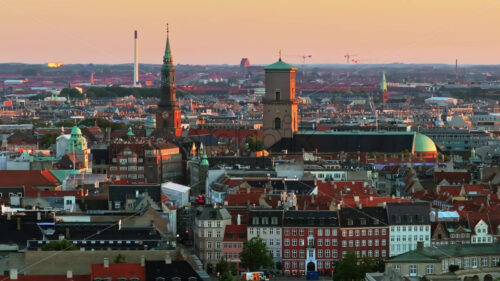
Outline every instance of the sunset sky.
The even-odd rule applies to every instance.
[[[302,62],[301,55],[313,55],[308,63],[345,63],[344,53],[357,54],[361,63],[454,63],[456,57],[462,64],[500,64],[500,0],[291,0],[46,0],[0,0],[0,62],[43,63],[53,61],[69,63],[130,63],[133,58],[133,29],[139,30],[140,61],[147,63],[161,63],[165,42],[166,21],[170,23],[172,49],[175,63],[182,64],[238,64],[242,57],[249,57],[251,64],[266,64],[275,61],[281,48],[285,60],[297,64]]]

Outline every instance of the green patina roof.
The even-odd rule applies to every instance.
[[[164,62],[171,60],[173,60],[172,52],[171,51],[169,39],[169,35],[168,26],[167,27],[167,37],[165,50],[164,57]]]
[[[437,151],[435,144],[432,140],[432,139],[423,134],[419,133],[416,133],[414,143],[414,152],[433,152]]]
[[[207,158],[207,154],[204,152],[202,156],[202,158],[200,164],[202,166],[209,166],[209,163]]]
[[[382,77],[381,86],[380,84],[381,89],[380,89],[382,92],[387,91],[387,84],[385,74],[385,72],[383,72]]]
[[[265,70],[290,70],[295,69],[297,68],[289,64],[284,62],[280,59],[280,60],[270,65],[264,67]]]
[[[76,126],[75,126],[72,128],[71,135],[81,135],[82,133],[80,129],[81,128],[79,128]]]
[[[135,134],[133,132],[131,127],[129,127],[128,130],[127,134],[125,135],[130,136],[135,136]]]
[[[59,182],[62,182],[66,179],[67,175],[72,174],[78,174],[78,171],[76,170],[50,170],[50,171],[54,177],[56,177]]]
[[[479,256],[484,255],[489,255],[496,254],[500,253],[500,243],[490,243],[488,244],[463,244],[461,249],[459,251],[455,244],[451,245],[444,245],[429,247],[425,247],[421,250],[415,250],[404,253],[390,258],[385,261],[387,262],[436,262],[444,258],[451,257],[455,257],[477,255]]]

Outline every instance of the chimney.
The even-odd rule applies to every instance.
[[[19,217],[17,217],[17,230],[20,231],[21,229],[21,218]]]
[[[145,257],[143,254],[141,257],[141,263],[140,261],[141,267],[145,267]]]
[[[105,268],[109,268],[109,258],[104,258],[103,267]]]
[[[17,280],[18,278],[18,270],[13,268],[14,269],[10,269],[9,272],[10,281],[11,280]]]
[[[424,245],[423,241],[418,241],[417,244],[417,249],[418,251],[422,251],[424,246]]]
[[[171,264],[172,262],[170,255],[166,255],[165,258],[165,264]]]
[[[72,270],[67,270],[66,277],[68,279],[72,279],[73,278],[73,274]]]
[[[462,242],[461,241],[457,241],[456,244],[456,249],[457,251],[461,251],[462,247]]]
[[[136,87],[139,81],[138,65],[138,58],[137,39],[137,30],[134,30],[134,71],[133,76],[134,74],[133,81],[133,86]]]
[[[237,217],[237,225],[241,225],[241,214],[238,214]]]

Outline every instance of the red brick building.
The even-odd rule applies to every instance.
[[[340,243],[338,215],[336,211],[287,211],[284,216],[282,236],[283,259],[283,273],[286,275],[292,275],[303,274],[309,271],[318,271],[322,274],[331,274],[333,266],[333,262],[340,259],[339,249]]]

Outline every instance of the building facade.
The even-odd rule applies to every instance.
[[[318,271],[323,274],[331,274],[333,267],[333,262],[340,259],[339,250],[340,241],[338,215],[336,211],[286,211],[284,216],[282,236],[283,244],[283,273],[286,275],[300,275],[310,271]]]
[[[389,233],[386,209],[382,207],[365,207],[361,208],[343,208],[339,210],[341,233],[341,245],[340,249],[342,252],[340,258],[344,257],[348,251],[354,251],[358,258],[366,257],[370,257],[374,259],[386,259],[389,254]]]
[[[267,246],[273,255],[275,262],[280,262],[282,259],[282,234],[283,210],[268,210],[270,209],[261,210],[251,209],[249,212],[247,235],[249,239],[259,236]]]
[[[431,242],[430,207],[429,203],[388,203],[386,207],[389,226],[389,235],[390,243],[389,256],[393,256],[412,250],[416,249],[418,241],[424,242],[424,246],[430,246]]]
[[[226,225],[231,225],[231,216],[226,209],[222,208],[206,207],[195,219],[194,242],[195,253],[199,257],[208,273],[212,273],[215,269],[216,265],[222,258],[222,246]]]

